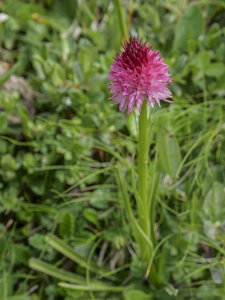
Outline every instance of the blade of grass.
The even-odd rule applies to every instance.
[[[203,271],[204,270],[209,269],[217,265],[219,265],[222,263],[219,261],[215,261],[217,262],[214,262],[210,264],[208,264],[196,270],[195,270],[192,272],[183,277],[181,280],[179,280],[177,284],[180,284],[186,280],[199,272],[199,273]]]
[[[87,268],[91,271],[100,275],[103,277],[106,276],[108,277],[107,272],[107,270],[103,270],[105,269],[99,267],[93,263],[92,262],[88,263],[84,258],[79,255],[65,242],[54,235],[52,234],[47,234],[45,238],[46,242],[51,246],[62,254],[69,258],[80,265],[81,266],[85,268]],[[112,277],[108,278],[113,280],[113,278]]]
[[[181,163],[176,173],[176,176],[174,177],[178,178],[181,170],[184,164],[191,153],[200,143],[203,140],[211,133],[209,132],[206,133],[206,134],[202,136],[198,139],[197,140],[189,150],[186,154]]]
[[[110,170],[114,168],[113,166],[108,166],[110,167],[107,167],[103,169],[97,170],[97,171],[92,173],[78,181],[78,182],[70,187],[66,190],[60,194],[59,193],[59,197],[63,197],[64,195],[68,193],[76,187],[86,181],[93,177],[97,176],[98,174],[105,173]]]
[[[106,292],[121,292],[128,288],[126,287],[119,287],[109,286],[101,284],[96,285],[98,284],[92,285],[94,284],[86,285],[75,285],[62,282],[61,281],[58,285],[61,287],[68,289],[76,290],[87,291],[94,291],[101,292],[99,291]]]
[[[52,276],[61,280],[68,281],[72,283],[83,284],[85,284],[86,280],[82,277],[71,273],[62,269],[60,269],[48,263],[42,261],[42,260],[34,258],[31,258],[28,262],[30,267],[35,270],[46,274]]]

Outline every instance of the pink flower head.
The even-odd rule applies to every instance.
[[[167,86],[172,80],[168,72],[168,65],[164,63],[163,58],[159,56],[159,51],[155,51],[151,50],[151,45],[150,47],[145,44],[142,44],[138,37],[134,39],[130,37],[129,42],[125,42],[123,45],[123,50],[118,55],[111,66],[111,70],[109,74],[109,78],[111,81],[109,85],[110,91],[113,96],[111,97],[117,105],[119,103],[119,108],[122,112],[127,109],[127,113],[131,113],[136,105],[138,112],[140,112],[143,102],[145,101],[153,107],[157,103],[160,107],[160,100],[171,102],[167,99],[172,97],[171,93]]]

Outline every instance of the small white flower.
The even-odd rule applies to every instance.
[[[65,102],[67,106],[71,106],[72,104],[72,102],[70,98],[68,96],[65,100]]]
[[[4,13],[0,13],[0,23],[2,23],[8,20],[9,19],[8,15]]]
[[[73,135],[69,132],[67,132],[65,133],[68,138],[71,138],[72,136]]]

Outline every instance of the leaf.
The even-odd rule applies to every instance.
[[[205,71],[205,70],[208,66],[210,63],[211,55],[209,51],[208,51],[205,50],[201,51],[197,54],[196,59],[196,66],[201,70]]]
[[[215,266],[211,268],[210,269],[211,276],[213,280],[216,284],[222,284],[223,282],[223,278],[224,274],[222,268],[219,266]]]
[[[111,279],[114,277],[110,275],[109,275],[107,271],[91,262],[89,262],[83,258],[72,249],[67,243],[62,240],[58,238],[54,235],[53,234],[49,234],[45,236],[46,243],[47,243],[62,254],[78,264],[83,267],[89,269],[89,270],[101,275],[109,277]]]
[[[212,63],[207,66],[205,70],[205,74],[210,77],[217,77],[215,78],[219,77],[225,73],[225,65],[223,63],[219,63],[219,62],[217,63]]]
[[[59,233],[61,237],[70,237],[74,235],[75,226],[74,215],[73,217],[72,213],[67,212],[63,214],[60,225],[59,226]]]
[[[208,220],[204,220],[204,224],[203,229],[204,227],[204,232],[206,235],[208,237],[213,240],[215,240],[216,236],[217,228],[215,224]]]
[[[137,121],[135,119],[135,114],[134,112],[132,113],[127,115],[126,120],[126,124],[130,134],[131,135],[137,138],[138,134],[138,130]]]
[[[225,193],[224,188],[222,184],[218,182],[214,182],[212,187],[206,196],[203,206],[203,209],[206,215],[210,217],[211,221],[215,221],[215,222],[220,220],[222,221],[224,220],[225,210]]]
[[[44,235],[40,234],[36,234],[32,236],[29,239],[29,244],[33,247],[39,250],[43,250],[46,246],[44,239]]]
[[[85,217],[89,222],[94,224],[94,226],[95,224],[97,228],[100,228],[100,225],[98,219],[98,212],[95,210],[91,208],[88,208],[84,210],[84,215]]]
[[[153,295],[151,294],[147,294],[142,291],[138,290],[128,290],[123,293],[124,297],[125,300],[148,300],[153,299]]]
[[[52,67],[51,80],[53,85],[57,86],[61,84],[62,84],[63,80],[64,82],[66,78],[65,75],[63,68],[58,64],[56,63],[54,63]]]
[[[93,192],[92,197],[90,200],[90,204],[94,207],[100,209],[105,209],[105,211],[108,207],[108,205],[107,201],[104,200],[104,198],[108,198],[111,197],[111,193],[109,189],[97,189],[97,190]],[[99,219],[99,216],[98,217]]]
[[[36,54],[34,55],[33,56],[32,63],[35,70],[37,74],[40,79],[45,79],[46,77],[44,70],[43,71],[44,60],[40,55]]]
[[[178,292],[178,289],[176,289],[172,286],[174,285],[169,284],[164,288],[165,290],[168,294],[173,296],[177,296]]]
[[[25,264],[26,266],[31,255],[31,252],[29,248],[21,244],[12,244],[11,247],[11,251],[10,251],[15,257],[16,261]]]
[[[62,287],[63,287],[67,289],[77,290],[90,291],[101,291],[110,292],[108,291],[116,292],[120,292],[124,290],[126,288],[124,287],[116,287],[101,283],[97,284],[82,285],[78,285],[68,284],[63,282],[61,283],[60,281],[59,286]]]
[[[61,280],[70,281],[68,282],[83,284],[86,282],[86,279],[80,276],[76,275],[72,273],[56,267],[48,263],[42,261],[38,259],[32,258],[29,261],[29,265],[31,268],[44,273],[48,275],[52,276]]]
[[[159,131],[157,136],[159,153],[159,162],[163,170],[173,178],[175,178],[176,174],[181,162],[181,155],[179,145],[177,140],[175,137],[171,137],[167,134],[163,128],[162,127]]]
[[[90,70],[91,67],[93,62],[95,53],[89,48],[84,48],[80,50],[78,54],[78,60],[81,66],[84,73],[85,73]]]
[[[122,39],[124,40],[128,39],[128,31],[127,29],[125,15],[121,0],[114,0],[113,3],[115,7],[115,15],[116,15],[119,27]]]
[[[179,21],[176,27],[174,44],[174,48],[179,50],[184,51],[187,49],[187,45],[188,41],[190,38],[195,40],[199,39],[198,38],[201,34],[203,30],[203,26],[204,26],[202,14],[198,6],[196,5],[192,5],[188,9],[183,16]]]

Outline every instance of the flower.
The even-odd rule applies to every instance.
[[[9,19],[8,15],[4,13],[0,13],[0,23],[2,23],[8,20]]]
[[[147,46],[145,42],[143,45],[139,37],[135,38],[130,37],[129,42],[125,42],[122,46],[123,50],[118,53],[118,55],[111,66],[111,70],[109,74],[110,83],[109,88],[112,95],[110,99],[114,99],[114,103],[119,104],[119,109],[122,111],[127,110],[127,113],[131,113],[136,105],[138,112],[140,112],[143,102],[145,101],[153,107],[157,103],[160,107],[160,100],[171,102],[167,99],[172,97],[170,90],[166,85],[172,81],[168,72],[168,65],[164,63],[163,58],[159,56],[159,51],[155,51],[151,50],[151,46]]]

